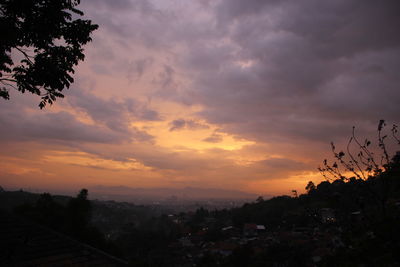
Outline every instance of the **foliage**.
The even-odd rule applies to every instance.
[[[85,60],[82,46],[91,41],[91,33],[99,27],[89,20],[75,19],[76,16],[84,16],[83,12],[76,8],[81,0],[44,0],[40,1],[32,0],[0,0],[0,28],[2,35],[0,42],[0,98],[9,99],[9,89],[14,89],[23,93],[27,91],[41,97],[39,107],[43,108],[47,104],[51,104],[58,98],[64,97],[62,90],[69,87],[74,80],[71,75],[79,61]]]
[[[309,181],[305,189],[306,189],[307,193],[311,193],[312,192],[316,189],[315,184],[311,181]]]
[[[40,224],[48,227],[84,242],[117,256],[122,256],[116,245],[105,239],[104,235],[95,227],[90,223],[91,215],[91,202],[87,199],[88,193],[87,189],[82,189],[77,197],[69,199],[66,205],[61,204],[55,200],[53,196],[48,193],[44,193],[39,196],[34,204],[26,203],[15,208],[15,212],[28,218]]]
[[[387,139],[389,135],[383,132],[386,125],[385,120],[380,120],[377,129],[377,143],[379,151],[371,147],[372,143],[370,140],[366,139],[362,143],[355,133],[355,127],[353,127],[352,134],[347,144],[346,153],[342,151],[337,152],[335,144],[331,141],[331,147],[333,155],[336,160],[333,164],[329,164],[327,158],[323,162],[323,166],[318,169],[327,180],[334,180],[339,179],[348,181],[349,177],[346,176],[346,172],[352,174],[358,179],[366,180],[373,176],[376,176],[390,169],[391,165],[389,153],[387,149],[386,139]],[[398,125],[393,124],[390,137],[400,146],[400,140],[398,136]],[[356,149],[352,151],[351,145],[355,144]]]
[[[323,167],[318,168],[322,175],[328,180],[333,180],[350,181],[354,179],[367,182],[363,184],[368,193],[367,197],[375,201],[380,211],[380,216],[386,217],[387,202],[394,189],[394,184],[397,180],[394,180],[393,171],[398,170],[398,163],[399,151],[392,159],[387,148],[387,139],[389,135],[384,133],[384,129],[387,123],[383,120],[380,120],[377,129],[377,148],[372,147],[372,142],[366,138],[363,144],[355,134],[355,127],[353,127],[352,135],[349,140],[346,149],[346,153],[343,151],[337,152],[333,141],[331,144],[333,156],[336,160],[333,164],[329,164],[326,158],[323,162]],[[400,146],[400,140],[397,135],[398,131],[397,125],[393,124],[391,131],[392,140]],[[352,143],[356,145],[356,150],[351,148]],[[349,172],[353,177],[346,176]]]

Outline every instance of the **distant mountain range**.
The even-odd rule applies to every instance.
[[[165,199],[174,200],[219,199],[243,199],[256,200],[257,195],[241,191],[212,188],[199,188],[195,187],[173,188],[135,188],[124,186],[107,186],[100,185],[96,186],[88,187],[91,198],[98,197],[105,199],[114,199],[122,200],[122,197],[127,199],[125,200],[130,200],[142,198],[143,199]]]

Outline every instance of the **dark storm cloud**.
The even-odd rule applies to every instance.
[[[161,86],[163,89],[173,84],[174,80],[174,75],[175,73],[174,68],[168,65],[164,65],[163,67],[163,71],[159,73],[159,82],[161,85]]]
[[[255,140],[265,141],[276,140],[305,140],[326,142],[341,136],[347,136],[352,125],[367,126],[382,118],[393,121],[398,120],[399,106],[400,35],[396,33],[400,25],[400,1],[348,0],[329,1],[307,0],[295,1],[255,0],[243,1],[239,0],[203,1],[179,5],[174,2],[165,2],[161,5],[151,1],[114,1],[96,0],[82,2],[82,7],[88,16],[100,25],[99,35],[94,38],[95,49],[93,55],[108,62],[115,59],[116,43],[135,54],[135,59],[127,59],[125,71],[129,80],[136,80],[142,77],[147,69],[156,65],[161,69],[154,77],[162,91],[157,96],[182,102],[186,105],[201,104],[206,108],[199,114],[208,121],[222,126],[224,131]],[[94,119],[117,131],[126,131],[127,104],[113,100],[102,101],[101,99],[84,96],[72,103],[86,112]],[[167,64],[155,56],[139,56],[134,53],[136,45],[142,45],[149,49],[163,50],[180,59]],[[134,118],[144,120],[160,120],[159,113],[147,108],[138,108],[138,103],[130,104],[131,114]],[[187,70],[191,91],[177,90],[176,76],[182,74],[182,69]],[[97,73],[110,73],[110,66],[102,62],[92,66]],[[174,44],[185,49],[172,50]],[[196,12],[190,13],[191,6],[196,6]]]
[[[0,135],[3,142],[12,141],[32,141],[47,142],[50,140],[60,142],[72,142],[77,143],[84,142],[94,143],[117,144],[130,141],[147,142],[153,142],[154,137],[144,131],[129,125],[131,120],[139,120],[148,121],[160,119],[157,112],[147,108],[145,104],[141,103],[129,98],[120,102],[112,99],[108,100],[104,100],[89,93],[83,91],[78,88],[73,88],[68,93],[68,101],[74,108],[85,112],[96,124],[94,125],[85,123],[79,120],[77,116],[71,113],[65,111],[55,112],[50,112],[51,107],[41,112],[37,109],[34,113],[25,107],[36,107],[36,103],[37,99],[28,95],[15,95],[15,101],[3,102],[0,108],[1,113],[0,120],[1,128]],[[56,103],[60,105],[63,103]]]
[[[146,104],[140,102],[132,98],[127,98],[123,100],[107,99],[103,99],[92,94],[76,89],[68,100],[72,106],[77,108],[87,113],[91,118],[97,122],[103,123],[113,130],[124,132],[125,131],[129,131],[129,125],[132,120],[149,121],[161,120],[160,116],[157,111],[148,108]]]
[[[172,121],[169,124],[170,128],[169,131],[175,131],[185,129],[194,130],[203,129],[207,129],[210,127],[206,125],[193,120],[179,119],[177,119]]]
[[[150,67],[154,60],[153,59],[149,57],[150,58],[145,58],[137,59],[133,61],[128,64],[127,75],[128,80],[131,81],[135,79],[135,80],[139,80],[148,68]]]
[[[136,120],[143,121],[152,121],[161,119],[157,112],[148,108],[145,104],[139,102],[132,98],[128,98],[124,100],[119,101],[112,98],[110,99],[103,99],[91,94],[78,89],[77,88],[68,100],[74,108],[83,111],[93,119],[97,123],[103,124],[111,130],[129,136],[134,140],[139,141],[153,141],[154,137],[144,131],[131,126],[130,123]]]
[[[86,1],[82,3],[81,7],[87,16],[93,19],[100,27],[100,31],[106,34],[108,38],[112,37],[113,42],[124,48],[130,47],[132,39],[137,43],[143,44],[147,47],[164,47],[169,46],[169,42],[165,37],[166,32],[165,27],[176,19],[167,12],[163,12],[159,9],[155,7],[151,1],[144,0],[122,1],[118,1],[114,6],[114,1],[100,0],[94,1]]]
[[[204,139],[203,140],[203,141],[211,143],[218,143],[223,141],[223,137],[222,135],[215,132],[208,137]]]
[[[313,0],[295,1],[225,1],[220,2],[216,10],[218,24],[215,30],[221,34],[220,40],[229,40],[230,51],[218,54],[218,46],[208,46],[206,50],[216,64],[204,64],[203,50],[194,49],[189,51],[185,62],[197,71],[194,89],[198,96],[197,100],[207,108],[198,113],[210,122],[223,125],[223,130],[255,140],[264,141],[282,140],[294,142],[301,140],[328,142],[346,137],[353,124],[366,129],[382,118],[392,121],[398,121],[400,92],[400,79],[397,74],[400,70],[400,35],[395,32],[400,26],[400,1],[317,1]]]
[[[137,0],[133,1],[129,0],[115,0],[111,1],[105,0],[92,0],[88,1],[82,1],[82,4],[83,8],[98,9],[102,8],[102,9],[110,11],[114,11],[118,12],[125,11],[125,12],[132,11],[138,11],[142,13],[146,13],[153,9],[153,8],[149,1],[145,0]]]
[[[130,138],[129,136],[114,132],[100,127],[88,125],[78,121],[73,115],[65,112],[60,112],[56,113],[52,113],[36,115],[31,115],[20,113],[15,113],[11,116],[5,116],[4,112],[0,118],[0,123],[4,130],[0,131],[1,139],[2,142],[13,141],[44,141],[48,142],[50,140],[54,141],[75,142],[104,143],[119,143]]]
[[[98,8],[100,6],[105,8],[108,10],[117,10],[119,11],[128,10],[134,7],[131,1],[125,0],[115,0],[111,1],[103,0],[90,0],[92,1],[88,1],[87,5],[92,5]]]
[[[87,113],[93,120],[97,122],[104,123],[107,127],[116,131],[123,132],[128,132],[128,121],[125,120],[125,116],[120,115],[124,115],[125,107],[113,99],[107,100],[102,99],[91,94],[87,94],[80,90],[74,90],[73,94],[68,101],[70,102],[72,106],[77,108]]]
[[[186,121],[183,119],[178,119],[176,120],[175,120],[171,122],[170,123],[170,129],[168,130],[172,131],[179,130],[179,129],[183,129],[186,125]]]
[[[232,0],[223,0],[217,9],[219,25],[227,25],[227,22],[237,21],[241,23],[264,22],[266,26],[260,25],[247,34],[251,34],[265,28],[290,32],[316,42],[317,53],[321,53],[328,57],[336,57],[342,55],[351,55],[367,49],[380,49],[398,45],[400,38],[396,31],[400,25],[398,15],[400,4],[397,0],[380,1],[368,0],[350,0],[328,1],[323,2],[316,0],[288,1],[268,1],[252,0],[248,1]]]

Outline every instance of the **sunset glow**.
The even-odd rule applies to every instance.
[[[66,97],[40,111],[37,97],[10,91],[11,101],[0,100],[1,145],[0,156],[0,185],[9,189],[27,188],[76,191],[80,188],[97,186],[164,187],[180,188],[184,187],[219,188],[249,192],[259,195],[291,194],[291,189],[303,192],[308,180],[317,183],[323,179],[317,169],[324,158],[330,157],[330,141],[345,145],[355,124],[361,137],[374,136],[379,118],[398,123],[400,113],[399,96],[400,43],[397,27],[382,19],[393,16],[389,9],[375,10],[373,4],[346,5],[346,1],[316,4],[312,1],[231,1],[160,1],[152,0],[129,1],[87,0],[80,5],[86,17],[99,25],[92,42],[85,46],[86,59],[77,66],[73,85],[65,93]]]

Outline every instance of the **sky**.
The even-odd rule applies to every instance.
[[[192,0],[83,0],[79,8],[100,28],[92,35],[93,41],[85,46],[85,60],[76,67],[73,86],[65,92],[65,98],[42,110],[38,109],[39,98],[10,91],[11,101],[0,100],[0,185],[6,188],[71,189],[94,186],[165,187],[173,188],[192,187],[238,190],[263,195],[290,194],[291,190],[303,191],[308,181],[319,182],[323,180],[317,169],[323,159],[331,157],[330,142],[345,145],[354,125],[359,138],[369,137],[374,141],[378,122],[382,118],[390,124],[400,122],[400,76],[400,2],[396,0],[339,0],[331,1],[309,0],[290,1],[282,0]]]

